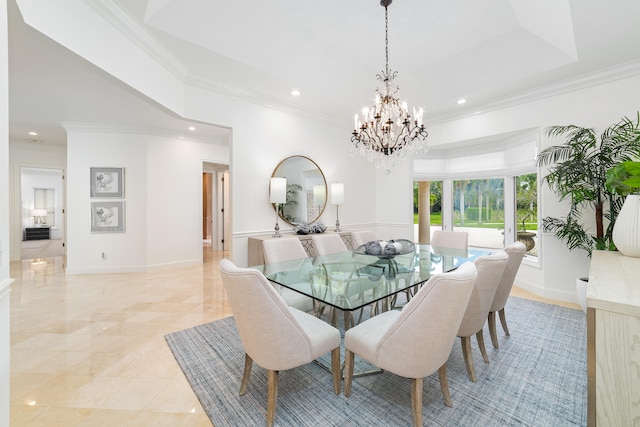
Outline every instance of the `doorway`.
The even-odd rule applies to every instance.
[[[229,180],[228,165],[219,164],[204,162],[202,176],[202,241],[204,246],[210,246],[212,250],[217,251],[229,250],[230,246],[230,219],[229,200],[228,196],[229,192]]]
[[[45,258],[65,255],[65,216],[64,174],[62,169],[53,169],[29,167],[20,167],[20,212],[22,237],[21,248],[21,259]]]

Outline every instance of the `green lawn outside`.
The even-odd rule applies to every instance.
[[[484,223],[480,224],[476,221],[471,221],[467,220],[464,225],[466,227],[482,228],[493,229],[504,229],[504,222],[490,223]],[[441,212],[431,213],[431,225],[441,225],[442,221]],[[526,222],[525,225],[526,230],[538,230],[538,225],[534,222]],[[414,214],[414,224],[418,224],[418,214]],[[457,222],[453,226],[463,226],[463,225]],[[521,223],[517,225],[520,227]]]

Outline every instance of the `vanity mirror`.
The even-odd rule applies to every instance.
[[[315,162],[305,156],[291,156],[281,161],[273,171],[272,177],[282,177],[287,179],[286,202],[281,205],[279,215],[282,220],[294,226],[303,223],[312,223],[318,220],[324,211],[327,200],[327,186],[325,178],[321,170]]]

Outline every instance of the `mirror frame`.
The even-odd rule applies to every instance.
[[[319,220],[324,212],[328,201],[328,191],[326,178],[322,170],[317,163],[308,157],[300,155],[294,155],[285,158],[279,162],[277,166],[274,169],[271,177],[283,177],[287,178],[287,187],[289,184],[289,178],[282,173],[279,174],[278,171],[287,160],[296,159],[303,159],[311,163],[317,169],[321,176],[324,184],[325,194],[325,200],[318,214],[315,218],[309,219],[308,224],[311,224]],[[291,225],[296,226],[300,224],[300,223],[293,222],[285,218],[283,214],[284,210],[284,203],[278,213],[279,218]],[[276,205],[272,204],[274,210],[276,209]]]

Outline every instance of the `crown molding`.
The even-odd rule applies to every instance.
[[[128,11],[122,9],[117,3],[112,0],[85,0],[91,8],[105,19],[116,29],[128,39],[155,60],[160,65],[177,78],[183,81],[188,72],[188,68],[173,56],[142,26],[138,22]]]
[[[174,131],[168,129],[149,126],[135,126],[123,124],[78,123],[61,122],[61,126],[68,132],[107,133],[135,134],[136,135],[150,135],[195,142],[212,143],[223,146],[228,146],[228,142],[227,138],[217,137],[208,137],[206,138]]]
[[[549,98],[563,94],[629,78],[639,76],[640,74],[640,60],[634,60],[615,66],[602,69],[573,78],[563,80],[518,93],[511,97],[491,103],[488,103],[476,108],[471,112],[444,114],[430,117],[429,122],[433,124],[441,124],[499,110],[508,108]]]
[[[242,100],[266,108],[296,115],[309,119],[322,122],[333,126],[340,127],[349,126],[352,121],[326,113],[291,102],[285,101],[279,98],[225,83],[213,80],[202,76],[189,73],[185,79],[185,83],[190,86],[212,92]]]

